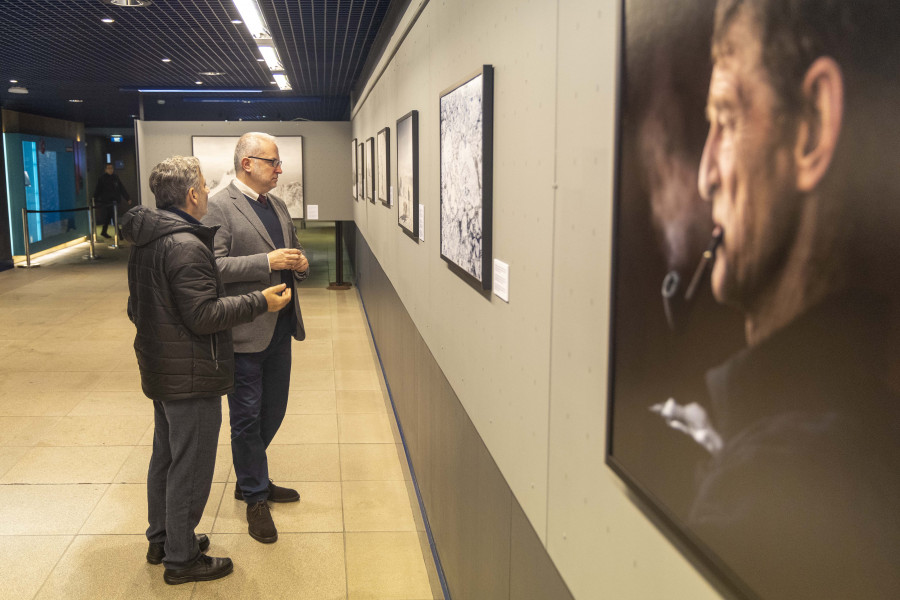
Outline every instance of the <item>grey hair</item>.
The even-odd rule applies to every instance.
[[[195,157],[174,156],[164,160],[154,167],[149,177],[149,186],[156,199],[157,208],[164,209],[174,206],[175,207],[184,208],[187,195],[191,188],[199,189],[201,177],[200,161]]]
[[[267,142],[276,143],[276,139],[274,136],[260,132],[248,132],[241,136],[236,145],[234,155],[234,160],[235,174],[239,174],[242,170],[241,162],[243,158],[258,154],[261,148],[263,142]]]

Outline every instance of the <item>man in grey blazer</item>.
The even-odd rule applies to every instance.
[[[235,359],[235,388],[228,396],[230,415],[232,455],[237,479],[234,498],[247,502],[248,533],[263,544],[277,541],[277,534],[268,502],[292,502],[300,499],[295,490],[275,485],[269,478],[266,450],[278,430],[286,412],[291,368],[291,337],[303,341],[305,334],[296,286],[308,276],[309,265],[301,247],[285,203],[269,193],[277,184],[281,162],[275,138],[267,134],[252,132],[243,135],[235,146],[234,161],[236,177],[229,186],[210,198],[205,224],[218,226],[214,247],[217,264],[228,295],[244,294],[284,282],[292,292],[294,301],[278,313],[266,313],[253,322],[233,328]]]

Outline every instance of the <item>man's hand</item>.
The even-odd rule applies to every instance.
[[[278,285],[267,288],[262,291],[268,305],[268,312],[277,312],[286,306],[291,301],[291,290],[286,288],[286,284],[283,283]]]
[[[305,264],[306,259],[298,249],[290,248],[281,248],[268,253],[267,255],[271,271],[282,270],[296,270],[296,265],[300,262],[301,257]]]
[[[301,272],[308,270],[309,266],[308,260],[305,255],[301,253],[300,258],[297,262],[293,268],[294,271]]]

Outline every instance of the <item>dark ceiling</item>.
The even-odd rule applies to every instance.
[[[81,122],[88,127],[128,127],[143,106],[144,120],[350,120],[350,95],[387,12],[391,0],[257,0],[293,89],[287,92],[278,90],[246,26],[230,22],[241,17],[231,0],[155,0],[147,7],[118,7],[99,0],[0,0],[0,104],[6,109]],[[127,90],[141,87],[164,88],[267,90],[262,93],[201,94],[191,93],[143,93]],[[12,86],[26,87],[28,95],[8,92]],[[219,72],[223,75],[200,75],[204,72]],[[115,19],[113,23],[102,23],[103,18]]]

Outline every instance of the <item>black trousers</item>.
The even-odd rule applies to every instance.
[[[221,421],[221,397],[162,402],[154,400],[155,424],[152,455],[149,468],[147,485],[149,526],[145,535],[151,543],[165,542],[165,568],[178,569],[188,567],[199,557],[200,551],[194,537],[195,529],[201,518],[210,493]]]

